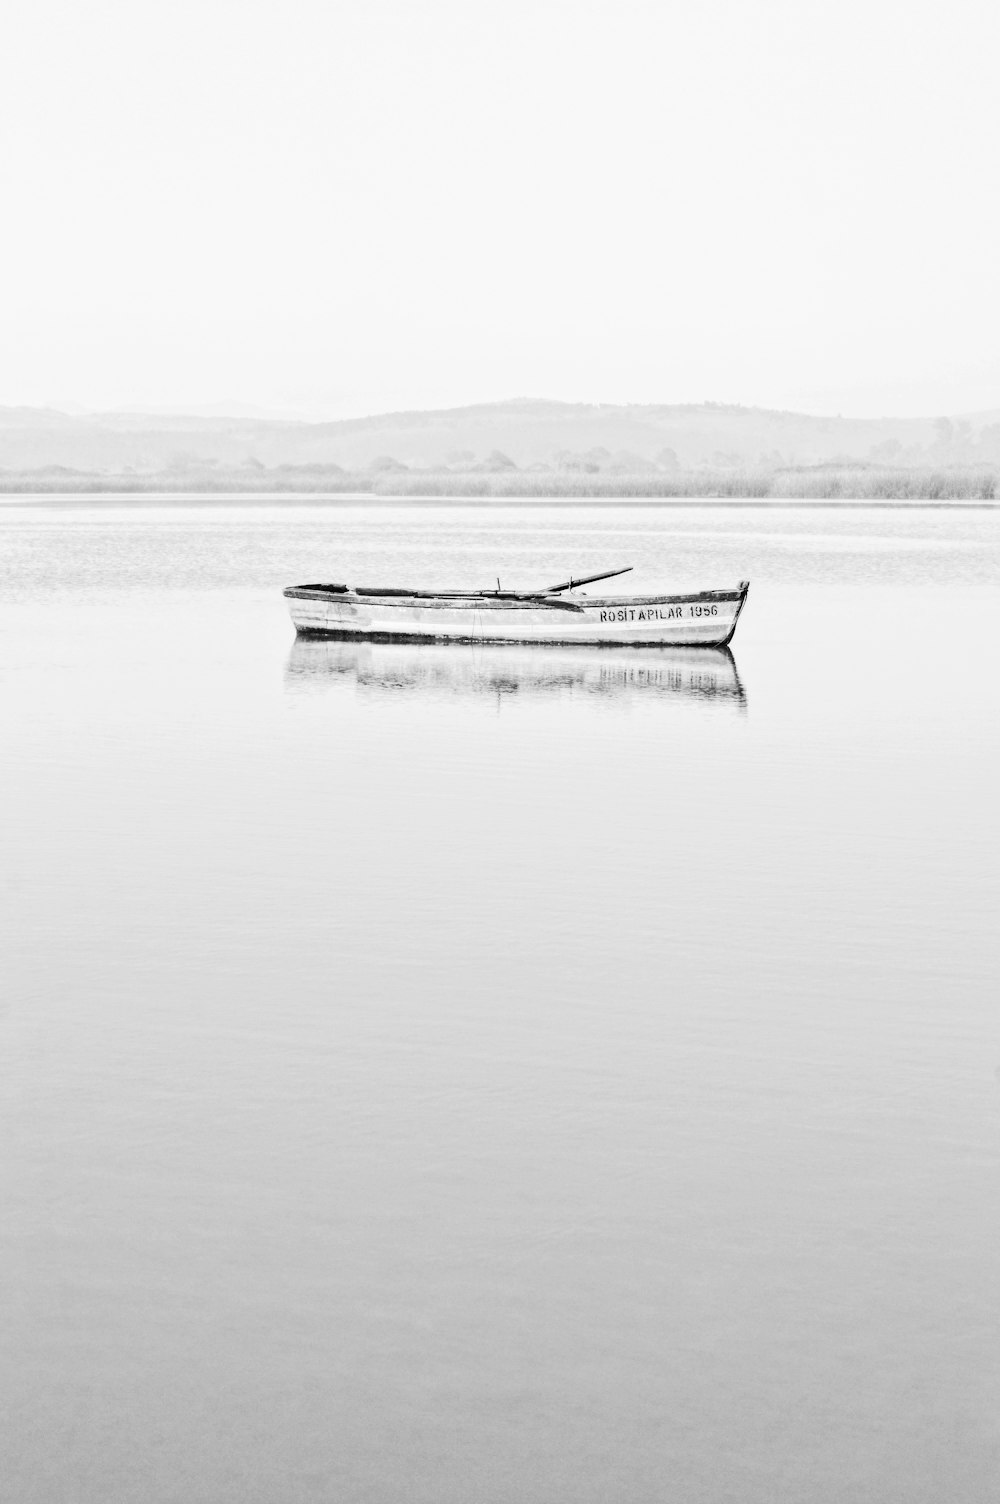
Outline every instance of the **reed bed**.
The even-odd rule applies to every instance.
[[[820,466],[772,470],[694,470],[655,474],[610,474],[508,471],[499,472],[397,471],[393,472],[291,473],[278,469],[147,474],[90,474],[79,472],[0,472],[0,493],[10,495],[271,495],[364,496],[388,499],[495,499],[706,500],[928,502],[996,502],[1000,496],[1000,469],[972,467],[922,469]]]
[[[692,472],[663,475],[606,475],[582,473],[549,473],[502,472],[490,474],[457,474],[397,473],[378,478],[373,488],[379,496],[420,497],[432,496],[447,497],[533,499],[555,498],[650,499],[721,497],[762,497],[767,495],[767,477],[739,474]]]
[[[989,469],[848,469],[837,471],[818,470],[794,470],[774,472],[770,495],[776,498],[908,501],[994,501],[1000,493],[1000,472]]]
[[[397,473],[378,478],[372,489],[378,496],[479,498],[710,499],[928,501],[994,501],[1000,493],[1000,472],[989,470],[880,470],[822,468],[770,471],[682,471],[658,475],[544,474],[516,472],[493,474],[453,474]]]

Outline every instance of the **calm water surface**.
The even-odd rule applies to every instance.
[[[1000,1462],[1000,986],[1000,713],[1000,516],[986,512],[631,508],[69,506],[0,507],[0,785],[5,846],[0,876],[0,1275],[4,1496],[23,1504],[300,1504],[606,1504],[992,1501]],[[631,561],[636,585],[753,586],[732,656],[294,644],[279,587],[303,579],[528,586]]]

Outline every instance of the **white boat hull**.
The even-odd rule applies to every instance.
[[[290,587],[285,593],[297,632],[304,636],[410,641],[503,643],[507,642],[600,645],[719,647],[729,644],[747,594],[747,582],[734,589],[647,597],[590,597],[567,591],[556,604],[485,597],[412,597],[329,590],[319,586]]]

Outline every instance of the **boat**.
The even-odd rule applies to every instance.
[[[742,713],[746,708],[746,694],[730,648],[679,647],[633,650],[625,645],[610,653],[566,645],[539,646],[509,643],[475,646],[447,643],[381,642],[359,639],[299,636],[294,639],[286,666],[285,685],[292,693],[349,688],[366,696],[462,698],[525,699],[579,698],[626,702],[638,696],[730,707]]]
[[[730,643],[750,585],[742,580],[735,588],[708,590],[695,593],[589,596],[580,587],[631,572],[629,567],[526,591],[495,590],[461,591],[313,583],[288,587],[284,591],[297,632],[304,637],[355,638],[378,641],[577,644],[590,646],[677,647],[723,647]]]

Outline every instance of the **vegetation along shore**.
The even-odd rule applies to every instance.
[[[0,493],[10,496],[205,495],[259,494],[264,495],[355,496],[376,498],[533,499],[729,499],[845,501],[997,503],[1000,499],[1000,468],[934,468],[890,469],[852,465],[791,468],[771,471],[681,470],[663,474],[539,473],[510,470],[489,473],[401,470],[349,472],[336,467],[282,467],[226,470],[212,469],[123,474],[93,473],[55,466],[26,471],[0,471]]]

